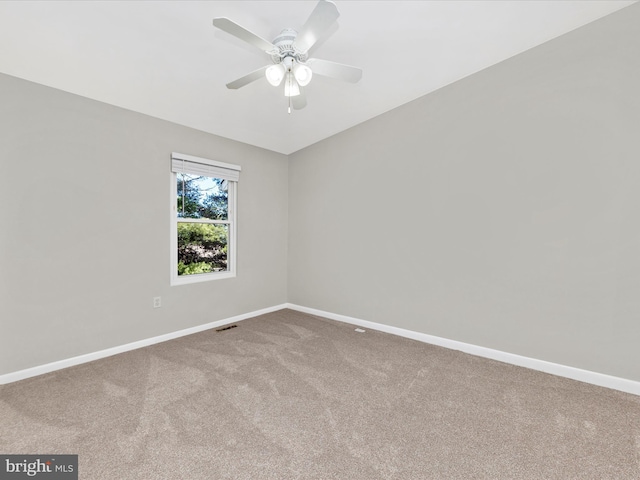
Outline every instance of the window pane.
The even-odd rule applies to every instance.
[[[184,223],[180,221],[177,226],[178,246],[178,275],[190,275],[223,271],[227,271],[228,236],[229,226],[224,224]]]
[[[228,195],[227,182],[222,179],[184,174],[181,173],[177,175],[177,211],[178,217],[187,218],[205,218],[219,220],[228,220]]]

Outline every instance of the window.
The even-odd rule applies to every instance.
[[[239,166],[177,153],[173,153],[171,167],[171,284],[175,285],[233,277],[236,271],[236,191],[241,167]]]

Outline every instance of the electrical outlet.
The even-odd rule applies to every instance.
[[[153,300],[153,308],[160,308],[161,306],[161,297],[154,297]]]

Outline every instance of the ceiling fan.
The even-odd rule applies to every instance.
[[[323,76],[335,78],[356,84],[362,78],[362,70],[356,67],[309,57],[309,51],[323,36],[338,27],[336,21],[340,15],[334,3],[328,0],[320,0],[299,32],[289,27],[285,29],[271,42],[268,41],[227,18],[223,17],[213,19],[214,26],[266,52],[274,64],[265,66],[233,81],[225,85],[230,89],[238,89],[265,76],[268,82],[275,87],[279,86],[284,82],[284,94],[289,100],[289,114],[292,104],[294,109],[303,109],[307,103],[303,88],[309,84],[314,73]]]

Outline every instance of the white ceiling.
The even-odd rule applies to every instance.
[[[288,114],[282,90],[260,80],[238,90],[228,90],[224,84],[271,62],[266,54],[211,26],[213,17],[227,17],[270,41],[285,27],[300,28],[314,8],[316,1],[4,1],[0,1],[0,72],[53,87],[281,153],[289,154],[626,6],[634,1],[541,1],[363,1],[334,0],[340,12],[339,29],[312,52],[314,57],[362,67],[363,79],[354,85],[316,75],[307,89],[307,108]]]

